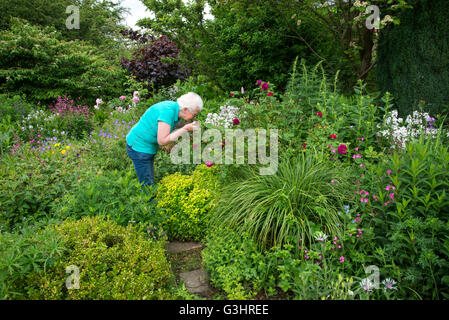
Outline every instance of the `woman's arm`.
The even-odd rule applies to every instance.
[[[173,142],[177,140],[179,136],[188,131],[193,131],[194,127],[195,127],[193,123],[187,124],[181,128],[176,130],[171,133],[170,134],[171,126],[163,121],[159,121],[158,123],[158,127],[157,140],[158,144],[162,146],[166,145],[171,142]]]

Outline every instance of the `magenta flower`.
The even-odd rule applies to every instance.
[[[391,174],[391,170],[388,169],[387,172],[388,176],[389,175]]]
[[[335,179],[334,181],[332,178],[331,183],[335,183]]]
[[[261,87],[263,91],[264,90],[267,90],[269,85],[267,82],[264,82]]]
[[[238,125],[240,122],[238,118],[234,118],[233,120],[233,124],[236,125]]]
[[[346,145],[342,144],[338,146],[338,153],[341,154],[346,154],[347,150],[347,149]]]
[[[268,92],[267,96],[273,96],[273,92]]]
[[[316,114],[317,115],[321,117],[324,115],[322,113],[318,111]]]
[[[209,167],[213,166],[213,162],[211,161],[206,161],[205,163],[207,167]]]
[[[345,258],[342,256],[340,258],[339,257],[340,263],[344,263],[345,262]]]
[[[305,148],[307,144],[308,143],[304,143],[301,145]]]
[[[120,98],[118,99],[123,100],[127,98],[124,96],[120,96]]]
[[[262,80],[257,80],[257,84],[259,87],[262,83]]]

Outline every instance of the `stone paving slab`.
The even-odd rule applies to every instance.
[[[206,271],[202,269],[198,269],[193,271],[181,273],[179,278],[183,279],[185,285],[190,294],[196,294],[207,295],[211,289],[210,290],[209,283],[209,277]]]
[[[201,248],[203,248],[203,245],[199,242],[182,242],[174,241],[172,242],[168,242],[165,247],[166,251],[172,253],[183,252]]]

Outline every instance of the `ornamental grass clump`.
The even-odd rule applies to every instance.
[[[343,205],[346,193],[350,190],[348,182],[345,177],[345,172],[337,162],[333,163],[326,161],[320,154],[311,152],[307,156],[302,153],[293,158],[281,161],[276,174],[262,176],[252,169],[241,173],[242,179],[227,186],[222,190],[220,199],[212,217],[212,224],[232,227],[242,233],[247,231],[258,243],[262,247],[268,248],[289,243],[297,245],[310,243],[316,231],[322,231],[329,235],[338,236],[342,232],[338,226],[338,208]],[[331,184],[331,178],[335,182]]]

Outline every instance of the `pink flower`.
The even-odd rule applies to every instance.
[[[139,99],[136,95],[135,97],[134,95],[133,100],[135,103],[139,102]]]
[[[244,92],[244,87],[241,87],[241,91],[242,95],[243,95],[245,91]]]
[[[257,80],[257,84],[259,87],[262,83],[262,80]]]
[[[198,146],[195,144],[193,144],[192,147],[194,149],[196,149]]]
[[[335,153],[337,151],[334,149],[330,151],[333,153]]]
[[[341,154],[346,154],[347,150],[347,149],[346,145],[342,144],[338,146],[338,153]]]
[[[389,191],[390,190],[390,186],[386,186],[386,190]]]
[[[388,176],[389,175],[391,174],[391,170],[388,169],[387,172]]]
[[[103,103],[102,99],[98,98],[97,100],[96,98],[96,104],[98,105]]]
[[[360,165],[360,167],[364,167],[365,166],[362,162]]]
[[[394,197],[394,193],[391,193],[390,196],[391,200],[395,200],[392,198]]]
[[[335,179],[334,181],[332,178],[331,183],[335,183]]]
[[[120,98],[118,99],[123,100],[127,98],[124,96],[120,96]]]
[[[267,90],[269,85],[267,82],[264,82],[261,87],[263,91],[264,90]]]
[[[340,258],[339,257],[340,263],[344,263],[345,262],[345,258],[342,256]]]
[[[123,110],[121,106],[119,106],[118,108],[117,106],[117,111],[122,112],[122,110]]]
[[[358,151],[360,149],[357,147],[356,146],[355,151]]]
[[[324,115],[322,113],[318,111],[316,114],[317,115],[321,117]]]
[[[205,163],[207,167],[209,167],[213,166],[213,162],[211,161],[206,161]]]

